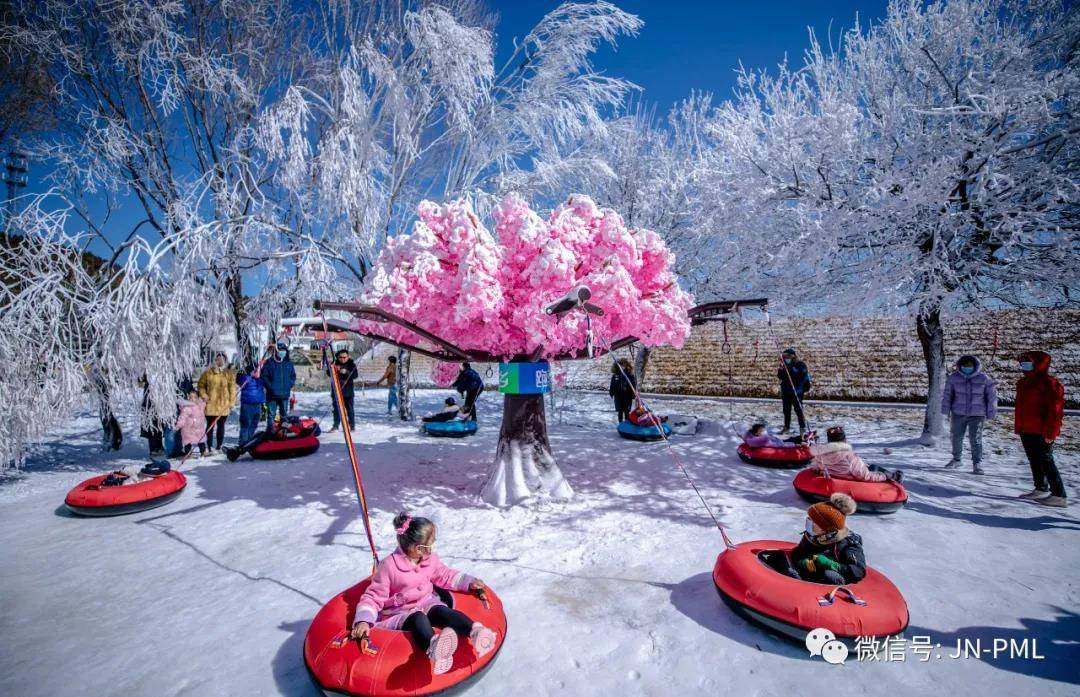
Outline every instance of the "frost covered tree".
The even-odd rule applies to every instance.
[[[690,296],[682,290],[670,269],[672,258],[659,235],[652,231],[628,227],[615,211],[600,208],[586,196],[572,195],[543,220],[520,196],[508,195],[491,212],[492,228],[489,232],[464,199],[440,205],[424,201],[411,233],[390,238],[377,261],[360,302],[382,309],[449,343],[474,359],[514,361],[584,357],[588,339],[585,317],[575,313],[558,318],[544,313],[544,308],[575,287],[583,284],[592,290],[592,302],[605,312],[591,321],[598,349],[604,350],[635,337],[647,346],[666,344],[681,346],[689,332]],[[503,507],[538,493],[564,498],[572,493],[554,458],[548,441],[543,396],[506,394],[497,455],[483,490],[484,500]],[[406,327],[360,319],[357,331],[380,334],[405,345],[442,348]],[[448,383],[457,366],[438,363],[436,379]]]
[[[78,258],[89,247],[106,256],[104,265],[82,279],[101,302],[100,312],[116,336],[99,335],[91,345],[105,351],[134,346],[132,329],[142,328],[148,355],[155,355],[150,339],[170,342],[178,337],[149,330],[155,316],[196,325],[202,347],[226,326],[243,347],[281,315],[294,314],[316,297],[341,297],[356,294],[385,235],[393,232],[425,194],[482,186],[506,168],[520,166],[547,143],[601,123],[600,110],[619,102],[629,83],[594,73],[588,59],[599,44],[635,31],[641,22],[607,3],[567,4],[549,13],[519,45],[502,71],[495,70],[492,22],[483,4],[472,0],[331,0],[298,4],[282,0],[73,3],[63,0],[6,2],[0,39],[6,54],[24,56],[51,86],[51,113],[57,123],[27,144],[34,158],[52,165],[50,203],[23,218],[20,235],[49,240]],[[101,369],[90,383],[112,397],[130,391],[126,372]],[[178,354],[176,363],[160,360],[170,377],[150,375],[155,390],[191,369],[195,359]],[[36,285],[38,307],[67,303],[65,285]],[[133,365],[130,352],[101,355],[69,347],[88,361]],[[40,257],[9,259],[14,276],[42,270]],[[146,294],[136,306],[119,300],[141,283]],[[198,302],[182,312],[176,299],[189,287]],[[62,211],[64,230],[45,220],[47,211]],[[86,377],[67,372],[54,378],[72,386]],[[39,246],[21,245],[19,255]]]
[[[56,126],[29,144],[34,158],[52,164],[52,181],[87,234],[94,235],[96,247],[125,255],[128,241],[153,246],[161,240],[184,236],[192,226],[211,224],[226,243],[217,258],[206,258],[200,280],[228,289],[226,310],[237,338],[244,344],[250,328],[249,316],[260,303],[245,296],[244,272],[307,246],[304,225],[294,224],[267,182],[271,173],[251,134],[268,99],[294,81],[302,79],[311,50],[305,39],[311,18],[284,0],[237,0],[229,3],[119,1],[104,3],[72,3],[65,0],[19,1],[10,2],[13,19],[3,25],[0,36],[10,52],[32,57],[54,86],[52,101]],[[269,288],[277,291],[290,284],[271,269]],[[276,225],[252,235],[250,223],[257,218]],[[128,229],[117,230],[117,220],[124,220]]]
[[[521,40],[503,66],[495,65],[495,35],[485,5],[474,0],[360,3],[332,0],[320,5],[319,41],[328,47],[313,64],[308,80],[292,85],[266,112],[255,132],[258,145],[277,166],[275,182],[288,193],[293,206],[303,217],[319,220],[334,234],[332,249],[345,250],[358,261],[356,277],[362,281],[372,259],[389,235],[404,228],[420,201],[427,197],[448,198],[474,191],[497,188],[496,179],[529,164],[554,146],[603,127],[602,110],[619,104],[631,85],[625,81],[596,73],[589,60],[601,42],[613,43],[621,34],[634,34],[642,22],[607,2],[565,3],[549,13]],[[399,389],[408,392],[408,361],[399,362]],[[401,418],[410,418],[407,399],[399,402]]]
[[[944,373],[943,312],[961,307],[1075,303],[1078,247],[1076,164],[1080,139],[1076,100],[1080,83],[1080,13],[1054,2],[892,0],[885,20],[865,30],[857,26],[845,35],[839,53],[826,53],[815,41],[798,71],[782,65],[777,75],[742,73],[738,98],[717,110],[708,128],[716,143],[715,164],[724,177],[716,193],[727,200],[746,237],[762,249],[759,265],[768,292],[803,303],[913,310],[928,374],[928,404],[922,437],[932,439],[941,429],[939,406]]]
[[[11,228],[20,234],[5,234],[0,249],[0,326],[0,354],[14,358],[0,374],[0,417],[7,426],[0,433],[0,463],[19,465],[26,454],[26,444],[47,433],[61,415],[86,402],[86,390],[96,390],[107,408],[141,401],[134,388],[145,376],[150,394],[148,408],[139,414],[140,422],[171,421],[175,414],[175,383],[197,362],[200,351],[213,335],[213,328],[225,319],[223,311],[213,315],[213,308],[222,307],[218,290],[200,282],[196,271],[203,262],[206,247],[218,243],[212,225],[190,229],[182,249],[169,239],[151,247],[140,239],[130,241],[122,262],[101,260],[82,252],[83,237],[65,232],[70,210],[57,208],[45,195],[31,199],[12,221]],[[192,321],[193,317],[206,318],[208,322]]]
[[[699,298],[730,291],[731,246],[717,243],[717,236],[710,234],[718,219],[720,199],[710,189],[708,156],[711,152],[703,128],[711,111],[711,97],[696,93],[673,107],[665,120],[656,117],[655,108],[637,104],[628,106],[625,111],[606,120],[603,128],[590,130],[568,146],[546,152],[530,170],[512,172],[502,178],[502,185],[558,200],[556,192],[569,190],[588,191],[598,205],[620,211],[628,226],[646,228],[659,233],[674,254],[673,268],[683,288]],[[642,346],[635,352],[635,375],[642,382],[651,350]]]

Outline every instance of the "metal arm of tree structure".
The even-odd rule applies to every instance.
[[[742,310],[749,307],[760,308],[763,312],[768,310],[768,298],[757,298],[756,299],[728,300],[717,301],[700,304],[690,309],[688,314],[694,327],[712,321],[727,320],[732,314],[741,314]]]
[[[336,331],[349,332],[442,361],[504,362],[507,357],[477,350],[464,349],[406,320],[376,306],[347,302],[333,302],[317,301],[313,304],[318,311],[333,310],[349,312],[359,319],[372,322],[397,324],[430,343],[437,348],[429,349],[417,345],[395,340],[373,331],[361,331],[342,320],[326,318],[326,326]],[[688,314],[694,326],[721,319],[748,307],[767,309],[768,303],[767,298],[740,300],[724,300],[700,304],[689,310]],[[597,348],[590,357],[587,347],[550,357],[554,361],[576,360],[599,356],[637,342],[637,337],[627,336],[612,342],[609,347]],[[282,326],[310,330],[322,330],[324,320],[320,317],[298,317],[282,319]],[[529,356],[515,357],[519,360],[538,360],[543,353],[541,348]]]

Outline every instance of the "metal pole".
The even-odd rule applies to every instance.
[[[15,199],[17,195],[17,189],[26,187],[28,182],[27,171],[27,159],[25,154],[11,149],[4,160],[5,173],[4,182],[6,186],[6,199],[4,209],[4,231],[7,232],[11,220],[14,216],[15,210]]]

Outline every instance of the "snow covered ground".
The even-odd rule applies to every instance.
[[[950,651],[958,639],[1035,639],[1044,660],[994,658],[920,661],[909,651],[904,662],[856,662],[834,667],[742,620],[721,603],[709,576],[722,540],[663,446],[618,439],[606,399],[596,394],[569,393],[562,414],[548,413],[554,451],[578,496],[570,502],[544,502],[500,511],[478,504],[477,492],[494,451],[500,403],[496,394],[481,397],[482,432],[466,440],[432,440],[383,415],[384,391],[358,394],[359,453],[381,553],[392,547],[391,515],[403,507],[439,522],[439,552],[448,563],[483,577],[504,599],[511,632],[500,659],[469,694],[590,695],[834,695],[839,694],[1080,695],[1080,508],[1046,509],[1012,498],[1031,484],[1019,450],[1004,424],[989,433],[985,477],[941,469],[947,450],[913,445],[922,416],[910,410],[823,408],[811,413],[818,426],[846,423],[850,438],[871,462],[906,469],[911,501],[898,515],[853,518],[850,525],[864,537],[869,561],[891,578],[906,596],[912,617],[908,636],[927,635]],[[100,454],[96,418],[88,411],[37,448],[24,473],[0,478],[0,695],[318,695],[304,668],[300,648],[308,623],[322,603],[369,572],[369,560],[341,435],[326,435],[317,455],[289,461],[198,459],[185,466],[190,479],[182,498],[165,507],[121,518],[83,519],[66,516],[61,505],[67,489],[95,472],[144,460],[145,441],[129,436],[121,453]],[[798,537],[805,507],[790,485],[793,473],[745,465],[736,458],[734,434],[674,437],[673,445],[736,541]],[[655,398],[655,407],[743,424],[756,412],[777,420],[778,405]],[[1058,455],[1071,494],[1080,482],[1076,440],[1067,440]],[[323,416],[328,399],[325,393],[302,395],[300,411]],[[420,410],[435,409],[443,394],[429,390],[416,396]],[[1080,418],[1068,417],[1066,432],[1080,432]]]

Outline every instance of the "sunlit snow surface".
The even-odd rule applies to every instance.
[[[1027,468],[1004,415],[988,436],[985,477],[941,469],[948,451],[909,443],[922,421],[919,411],[835,407],[810,409],[817,426],[845,423],[852,442],[871,463],[904,468],[911,501],[898,515],[853,518],[850,525],[864,537],[869,561],[895,582],[910,603],[911,636],[928,635],[951,651],[957,639],[1036,638],[1045,660],[933,659],[923,664],[908,650],[905,662],[826,664],[803,649],[748,624],[721,603],[709,575],[722,541],[663,445],[618,439],[610,406],[603,394],[570,394],[562,414],[548,411],[553,450],[577,495],[571,502],[544,501],[501,511],[479,504],[477,494],[495,450],[500,400],[487,393],[480,400],[481,432],[473,438],[435,440],[384,414],[384,390],[358,394],[359,454],[380,553],[392,550],[391,516],[404,507],[439,523],[438,548],[445,561],[486,580],[504,599],[511,632],[500,659],[469,695],[814,695],[818,694],[1075,695],[1080,691],[1080,508],[1046,509],[1012,498],[1031,486]],[[300,655],[307,624],[322,603],[369,572],[370,565],[341,434],[325,435],[318,454],[293,461],[198,459],[185,465],[190,484],[180,499],[165,507],[125,517],[80,520],[62,513],[66,490],[91,474],[144,460],[145,444],[128,423],[121,453],[99,453],[96,415],[88,411],[35,450],[24,473],[0,479],[0,695],[317,695]],[[798,536],[805,506],[791,487],[792,474],[740,463],[728,421],[743,425],[755,413],[777,421],[779,405],[657,399],[653,406],[721,421],[720,436],[673,437],[672,445],[736,541]],[[1071,494],[1080,480],[1075,445],[1068,441],[1058,457]],[[326,393],[301,395],[299,411],[328,420]],[[444,393],[424,390],[416,396],[420,410],[435,410]],[[1077,432],[1080,419],[1069,417],[1065,431]],[[227,433],[235,439],[236,414]]]

